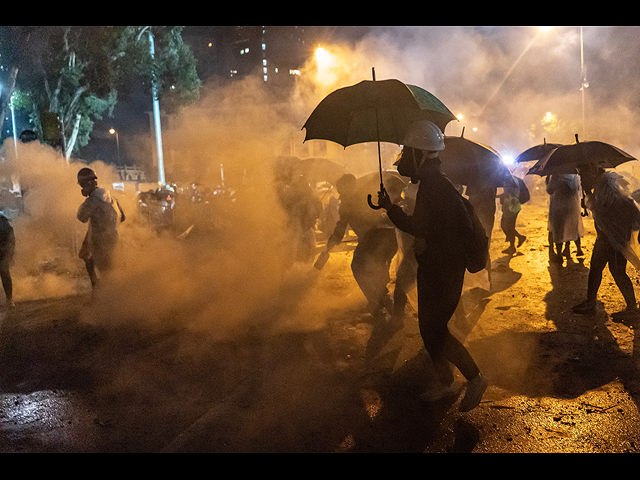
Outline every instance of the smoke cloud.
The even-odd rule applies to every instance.
[[[129,219],[121,226],[120,267],[97,293],[83,320],[94,323],[140,322],[149,326],[191,328],[224,338],[255,324],[271,328],[319,328],[327,312],[346,297],[317,289],[319,274],[308,265],[292,265],[285,215],[278,203],[274,174],[277,156],[330,157],[356,175],[377,171],[377,152],[374,144],[344,148],[312,141],[304,143],[303,123],[316,105],[331,91],[370,78],[374,67],[377,79],[394,78],[426,88],[463,119],[449,123],[445,134],[458,136],[465,126],[465,137],[514,156],[541,141],[571,143],[576,132],[583,136],[579,27],[558,27],[543,33],[532,27],[380,27],[354,43],[324,43],[325,56],[312,58],[304,67],[289,100],[276,99],[259,79],[247,79],[225,86],[205,85],[199,103],[186,108],[163,133],[168,181],[218,185],[223,181],[238,194],[232,207],[220,214],[220,226],[215,236],[191,235],[178,239],[177,232],[158,234],[136,220],[136,200],[130,195],[120,196]],[[16,300],[87,292],[90,287],[77,251],[87,229],[74,216],[83,199],[74,177],[82,162],[67,164],[50,147],[33,144],[19,145],[18,157],[13,152],[13,142],[4,142],[2,173],[18,179],[25,190],[25,214],[13,220],[18,244],[14,272]],[[640,145],[634,130],[638,122],[637,29],[584,27],[584,55],[590,87],[585,91],[585,138],[611,142],[632,154],[640,154]],[[100,186],[109,187],[117,178],[114,168],[96,162]],[[383,144],[383,166],[391,166],[399,147]],[[303,309],[308,324],[291,326],[292,314]],[[361,303],[365,301],[353,283],[351,295],[343,302]],[[141,147],[135,154],[140,165],[148,164]],[[554,113],[555,122],[544,121],[548,111]],[[141,146],[153,141],[147,137],[138,139]]]

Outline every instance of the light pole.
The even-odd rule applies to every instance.
[[[150,26],[143,29],[138,36],[138,41],[146,30],[147,31],[150,45],[150,52],[152,63],[152,85],[153,107],[155,131],[158,172],[158,182],[160,186],[165,185],[165,177],[162,142],[160,114],[158,96],[158,86],[157,75],[154,67],[155,55],[154,38]]]
[[[582,81],[580,91],[581,89],[582,101],[582,131],[583,138],[586,138],[585,115],[585,91],[589,84],[586,78],[586,68],[584,62],[584,57],[583,34],[583,28],[581,25],[580,30],[580,36],[581,58],[581,69]]]
[[[113,135],[115,135],[117,147],[118,161],[118,165],[121,166],[121,160],[119,142],[119,137],[118,132],[116,129],[112,128],[110,128],[109,133]]]

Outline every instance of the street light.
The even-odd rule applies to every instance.
[[[116,139],[117,148],[118,158],[118,164],[120,167],[121,163],[120,151],[119,142],[119,136],[117,130],[113,128],[110,128],[109,133],[113,135],[115,135]]]
[[[158,80],[155,68],[152,72],[152,89],[153,109],[155,130],[156,142],[156,148],[158,172],[158,184],[161,186],[165,185],[165,175],[163,153],[161,130],[161,123],[158,96]],[[149,40],[150,54],[152,61],[152,65],[155,61],[155,53],[154,38],[151,30],[151,26],[145,26],[138,35],[138,42],[143,34],[147,31]]]

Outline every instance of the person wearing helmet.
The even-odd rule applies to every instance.
[[[466,393],[460,404],[460,411],[469,411],[478,405],[487,387],[487,383],[475,362],[462,343],[450,333],[447,325],[454,313],[461,297],[466,268],[464,257],[463,239],[471,227],[471,221],[461,195],[440,169],[439,151],[444,150],[444,136],[436,125],[428,121],[419,121],[411,125],[405,136],[402,153],[397,166],[398,172],[411,178],[413,183],[420,182],[413,213],[409,215],[391,201],[387,193],[383,191],[379,193],[379,205],[387,210],[388,217],[401,230],[415,236],[414,248],[418,265],[417,275],[419,328],[426,350],[430,355],[441,383],[420,396],[423,400],[430,401],[457,395],[459,388],[455,386],[450,363],[456,366],[467,381]]]
[[[118,223],[125,221],[125,215],[118,201],[106,189],[98,187],[97,176],[92,169],[85,167],[78,172],[77,178],[83,196],[87,198],[80,206],[77,213],[77,219],[84,223],[89,223],[89,227],[78,256],[83,259],[93,287],[97,286],[98,278],[95,269],[104,274],[110,271],[113,266],[113,259],[115,247],[118,241]]]

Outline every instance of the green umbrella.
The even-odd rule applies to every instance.
[[[310,115],[303,127],[306,131],[305,140],[316,139],[333,141],[345,147],[356,144],[370,142],[378,142],[378,151],[381,191],[383,187],[380,142],[387,142],[401,145],[408,127],[414,122],[421,120],[429,120],[436,124],[443,132],[449,121],[457,119],[450,110],[436,97],[422,88],[393,79],[376,81],[373,68],[373,81],[363,81],[355,85],[336,90],[323,99]]]
[[[398,80],[390,79],[378,81],[363,81],[355,85],[336,90],[322,100],[309,117],[303,127],[306,131],[305,140],[318,139],[333,141],[345,147],[356,144],[368,142],[387,142],[401,145],[408,126],[417,120],[429,120],[436,124],[443,132],[448,122],[456,118],[442,102],[429,92],[417,86],[405,84]]]

